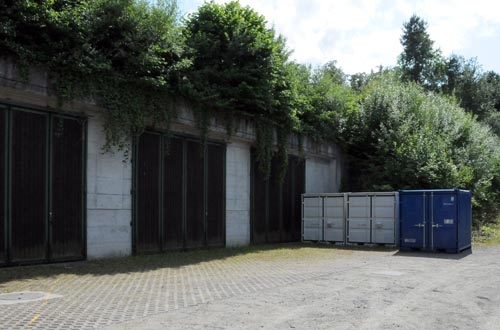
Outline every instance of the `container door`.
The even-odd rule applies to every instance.
[[[344,212],[344,195],[340,196],[324,196],[324,240],[332,242],[344,242],[345,235]]]
[[[225,158],[225,147],[220,145],[208,145],[207,148],[207,203],[207,244],[210,246],[224,246],[224,228],[225,182],[224,178]]]
[[[370,196],[348,196],[348,242],[357,243],[370,243]]]
[[[458,248],[457,223],[457,195],[454,193],[437,193],[431,194],[431,225],[430,229],[431,245],[431,250],[440,249],[454,250]]]
[[[7,131],[6,126],[6,109],[0,105],[0,265],[6,263],[6,241],[7,236],[6,223],[6,196],[7,198],[6,189],[6,135]]]
[[[84,257],[84,248],[83,233],[84,229],[83,208],[83,187],[84,169],[83,165],[84,155],[84,126],[83,121],[57,116],[52,116],[52,138],[51,136],[52,149],[51,194],[52,194],[50,219],[51,239],[51,259],[57,259],[80,258]]]
[[[148,133],[141,134],[138,146],[137,167],[137,213],[135,231],[136,229],[136,248],[137,252],[151,252],[160,250],[160,158],[160,151],[161,139],[160,135]]]
[[[426,247],[426,222],[427,202],[425,193],[417,194],[400,193],[400,221],[401,239],[400,246],[404,248],[416,248],[420,249]]]
[[[458,197],[457,216],[458,248],[460,251],[467,248],[471,247],[472,225],[471,191],[467,191],[459,190],[457,193]]]
[[[183,140],[173,137],[169,139],[165,139],[164,148],[164,166],[163,179],[164,183],[163,188],[163,249],[181,249],[184,244],[183,203]]]
[[[395,221],[396,223],[395,214],[395,196],[374,195],[372,198],[372,242],[382,244],[395,244]]]
[[[186,161],[186,247],[189,248],[201,247],[205,245],[204,196],[204,162],[203,147],[200,143],[193,141],[187,141],[186,144],[187,149],[186,152],[187,156]]]
[[[323,235],[322,231],[323,225],[323,197],[316,196],[314,197],[303,197],[303,241],[319,241],[323,240]]]
[[[48,118],[45,114],[23,111],[12,111],[11,170],[11,261],[16,262],[41,261],[47,259],[47,201],[48,197],[47,188],[47,170],[48,150],[47,146]]]

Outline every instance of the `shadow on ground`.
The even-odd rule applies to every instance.
[[[428,258],[438,259],[455,260],[460,260],[472,254],[472,248],[467,248],[469,249],[464,250],[459,253],[455,253],[435,252],[413,251],[399,251],[393,255],[395,256],[409,257]]]
[[[280,244],[272,244],[254,245],[238,248],[219,248],[199,249],[184,251],[172,251],[154,254],[84,261],[4,267],[0,267],[0,290],[2,283],[18,280],[37,279],[52,277],[64,274],[83,275],[109,275],[126,273],[143,272],[164,268],[175,268],[207,262],[252,254],[256,254],[255,258],[258,258],[258,253],[275,253],[279,258],[279,253],[290,256],[305,248],[337,250],[373,250],[388,251],[387,248],[359,246],[342,246],[330,244],[302,243],[282,243]]]

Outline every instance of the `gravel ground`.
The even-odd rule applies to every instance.
[[[295,329],[433,329],[467,329],[500,330],[500,246],[475,248],[457,255],[432,253],[405,253],[387,250],[350,249],[301,244],[236,251],[227,250],[193,252],[85,263],[23,267],[0,269],[0,293],[20,291],[45,291],[55,298],[15,304],[0,304],[0,329]]]
[[[326,273],[287,285],[211,302],[114,325],[106,329],[303,329],[419,329],[471,329],[500,330],[500,247],[479,248],[456,255],[365,251],[355,251],[347,257],[331,260],[323,259],[320,266]],[[319,271],[315,260],[313,267]]]

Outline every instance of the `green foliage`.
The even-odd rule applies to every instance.
[[[495,121],[496,115],[500,108],[500,76],[492,71],[484,73],[475,58],[468,59],[454,54],[447,58],[443,58],[438,51],[432,50],[432,42],[426,31],[427,24],[418,17],[412,16],[409,22],[404,24],[404,33],[401,39],[405,48],[399,59],[402,81],[414,81],[428,90],[456,97],[461,107],[472,114],[477,115],[478,119],[492,125],[495,130],[496,125]]]
[[[359,114],[359,95],[346,85],[346,76],[340,69],[335,67],[335,61],[313,71],[310,67],[296,65],[291,68],[290,78],[293,96],[292,110],[296,129],[317,141],[322,140],[335,141],[346,147],[346,141],[351,140],[351,135],[355,132]]]
[[[40,1],[27,0],[15,2],[0,8],[0,14],[3,18],[0,24],[2,56],[12,58],[25,68],[32,66],[41,66],[48,69],[56,94],[62,101],[78,97],[85,98],[90,97],[105,108],[107,149],[114,145],[125,149],[131,136],[141,133],[147,123],[167,123],[172,115],[171,105],[175,96],[177,72],[189,64],[182,56],[184,47],[177,22],[176,2],[161,1],[154,7],[143,1],[123,0],[105,1],[62,0]]]
[[[175,1],[160,1],[155,5],[139,0],[31,0],[17,1],[7,0],[0,4],[0,56],[15,60],[26,75],[30,66],[39,66],[48,69],[52,85],[61,101],[89,97],[104,108],[107,150],[114,146],[126,149],[130,138],[141,133],[147,125],[167,126],[175,113],[174,104],[181,97],[192,104],[204,139],[211,116],[226,117],[229,134],[234,116],[251,116],[256,124],[256,148],[260,171],[270,174],[272,157],[280,160],[279,178],[283,179],[287,166],[287,145],[290,132],[306,135],[317,141],[335,141],[350,158],[350,183],[343,179],[343,188],[351,190],[388,190],[408,188],[464,188],[473,190],[476,225],[494,221],[500,199],[500,140],[490,129],[500,134],[500,76],[493,72],[483,73],[476,61],[454,55],[444,59],[427,34],[427,22],[414,15],[404,25],[401,39],[404,49],[399,58],[399,67],[392,70],[381,67],[376,73],[346,76],[334,60],[316,69],[289,61],[285,40],[268,27],[264,18],[250,8],[233,1],[223,5],[207,2],[180,24]]]
[[[477,229],[473,232],[474,236],[473,235],[474,241],[473,239],[474,244],[484,245],[491,246],[500,244],[500,225],[498,224],[500,221],[498,221],[494,224],[486,224]]]
[[[433,50],[433,43],[427,31],[427,22],[415,15],[412,15],[409,20],[403,24],[403,34],[400,40],[403,47],[403,51],[400,55],[398,61],[402,71],[402,81],[409,81],[428,86],[431,89],[436,88],[436,77],[441,68],[440,56],[439,51]]]
[[[225,115],[229,113],[243,113],[253,115],[258,126],[257,133],[257,151],[260,169],[268,175],[272,156],[273,136],[272,132],[276,126],[282,132],[291,130],[290,107],[290,91],[286,64],[288,55],[285,49],[284,39],[276,36],[274,31],[266,27],[265,19],[250,8],[240,6],[238,2],[231,2],[221,5],[210,2],[203,5],[187,19],[184,34],[187,50],[187,55],[193,64],[184,74],[182,84],[183,91],[198,109],[207,110]],[[279,149],[283,150],[284,146],[280,144]],[[286,141],[286,137],[279,140]]]
[[[451,100],[441,96],[427,93],[417,85],[400,83],[394,75],[386,75],[371,83],[362,103],[359,127],[359,131],[350,142],[356,150],[351,163],[354,179],[353,186],[360,190],[397,189],[450,188],[462,188],[474,190],[474,207],[482,210],[485,217],[487,208],[498,201],[498,191],[494,184],[500,178],[500,156],[499,139],[492,134],[486,126],[478,123]]]

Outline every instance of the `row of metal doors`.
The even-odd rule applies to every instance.
[[[34,111],[27,109],[0,104],[0,264],[12,264],[81,259],[85,258],[85,229],[84,204],[85,200],[84,183],[85,178],[84,153],[86,125],[83,119],[58,114]]]
[[[252,153],[252,165],[251,220],[252,226],[251,237],[252,243],[270,243],[300,241],[301,233],[301,195],[304,191],[305,187],[305,163],[303,159],[289,155],[287,170],[283,182],[279,182],[278,173],[280,165],[277,159],[272,160],[270,176],[266,177],[258,168],[258,164],[254,153]]]
[[[225,242],[225,145],[207,142],[205,146],[197,140],[175,136],[167,136],[159,133],[147,132],[140,137],[136,145],[135,190],[134,253],[143,253],[208,246],[223,246]]]

